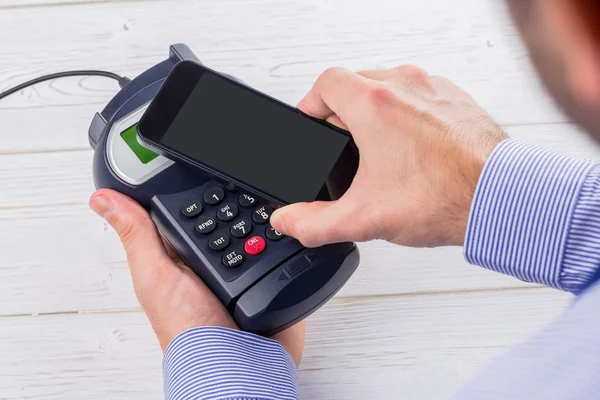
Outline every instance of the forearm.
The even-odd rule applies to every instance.
[[[297,374],[293,360],[283,347],[276,341],[247,333],[223,328],[204,327],[191,329],[177,336],[168,347],[164,359],[165,399],[170,400],[183,400],[200,399],[231,400],[235,399],[254,400],[298,399]]]
[[[589,161],[579,160],[511,141],[505,141],[497,147],[486,164],[475,193],[465,240],[465,255],[468,262],[499,272],[511,275],[528,282],[533,282],[576,293],[586,287],[600,265],[600,166]]]

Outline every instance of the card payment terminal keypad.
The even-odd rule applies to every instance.
[[[253,258],[270,249],[269,243],[279,242],[284,236],[269,225],[269,221],[273,211],[273,207],[258,200],[253,194],[234,192],[218,186],[213,186],[206,189],[200,199],[194,199],[183,204],[181,211],[182,216],[194,221],[194,234],[199,241],[205,241],[209,249],[215,253],[220,253],[221,263],[228,268],[237,268],[247,263],[253,263]]]

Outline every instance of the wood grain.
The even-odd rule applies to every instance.
[[[188,43],[208,65],[236,75],[250,84],[290,103],[297,102],[323,70],[331,66],[343,66],[351,69],[384,68],[406,63],[419,64],[433,74],[446,75],[465,88],[502,124],[562,122],[566,120],[542,93],[513,29],[498,1],[462,0],[460,6],[441,0],[423,2],[384,0],[370,2],[367,8],[362,0],[314,0],[299,2],[292,0],[227,0],[181,1],[175,6],[169,1],[91,3],[83,5],[3,10],[0,16],[0,36],[19,39],[5,42],[0,57],[0,87],[6,88],[43,73],[79,68],[99,68],[134,75],[165,58],[168,45],[182,41]],[[4,102],[2,108],[23,108],[104,103],[115,90],[112,82],[73,79],[42,84]]]
[[[127,1],[146,1],[144,0],[0,0],[0,9],[5,8],[23,8],[46,7],[53,7],[73,5],[86,5],[98,3],[113,3]]]
[[[333,301],[310,318],[305,356],[300,373],[302,399],[341,399],[389,398],[401,393],[403,399],[445,399],[474,374],[477,368],[536,330],[556,315],[569,301],[568,296],[544,289],[499,292]],[[135,400],[161,397],[160,351],[146,319],[140,312],[108,314],[76,314],[30,317],[0,317],[0,351],[4,361],[0,363],[0,399],[12,399],[80,400],[102,398]]]

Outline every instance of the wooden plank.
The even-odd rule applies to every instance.
[[[510,137],[516,141],[530,144],[548,149],[555,152],[572,156],[591,160],[600,161],[600,147],[596,141],[582,129],[578,125],[566,123],[567,124],[518,125],[520,126],[508,126],[504,128]]]
[[[85,3],[89,2],[89,0],[0,0],[0,9],[5,8],[27,8],[43,6],[54,6],[70,4]],[[105,1],[101,0],[99,1]]]
[[[139,73],[165,57],[168,45],[183,40],[190,45],[207,64],[238,76],[252,85],[290,103],[296,103],[325,68],[336,65],[354,69],[389,67],[403,63],[418,63],[432,73],[449,76],[475,96],[491,114],[503,124],[554,122],[566,120],[545,96],[525,58],[525,53],[503,9],[496,1],[461,0],[459,4],[442,0],[423,2],[375,0],[366,8],[360,0],[309,1],[299,2],[293,0],[217,1],[180,2],[175,8],[172,1],[102,3],[86,4],[84,13],[79,6],[3,10],[0,16],[0,36],[19,39],[5,42],[0,57],[0,87],[5,88],[44,73],[77,68],[99,68],[132,75]],[[111,81],[68,79],[38,86],[3,102],[2,109],[91,104],[99,104],[107,100],[115,90]],[[39,40],[40,32],[44,32],[44,40]]]
[[[0,155],[5,154],[69,150],[86,150],[90,149],[88,138],[88,128],[96,112],[102,111],[103,104],[83,104],[78,106],[63,106],[20,109],[0,109],[0,117],[3,123],[0,129],[3,139],[0,145]]]
[[[525,290],[448,295],[366,299],[358,301],[333,301],[309,319],[306,350],[300,373],[302,399],[341,399],[389,398],[392,393],[402,393],[403,399],[446,399],[482,365],[540,327],[556,315],[570,300],[556,291]],[[102,398],[135,400],[161,397],[161,354],[155,339],[143,313],[81,314],[0,318],[0,349],[4,362],[0,364],[0,391],[3,399],[14,399],[77,400]]]
[[[5,8],[23,8],[46,7],[52,7],[70,5],[85,5],[97,3],[111,3],[127,1],[148,1],[146,0],[0,0],[0,9]]]
[[[545,325],[568,304],[570,297],[547,289],[535,290],[452,294],[336,302],[315,315],[309,322],[306,354],[301,373],[303,399],[363,399],[368,398],[447,399],[483,366],[495,357]],[[329,367],[336,371],[329,375]]]

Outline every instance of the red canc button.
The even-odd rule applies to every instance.
[[[251,256],[260,254],[261,252],[265,250],[266,246],[266,242],[265,241],[262,237],[258,236],[254,236],[246,241],[244,245],[244,249],[247,254],[251,255]]]

